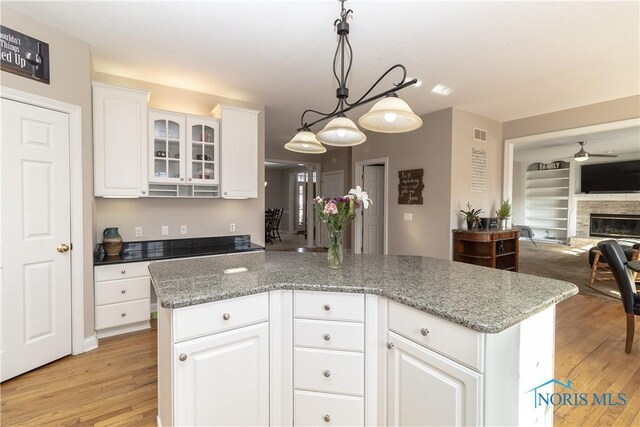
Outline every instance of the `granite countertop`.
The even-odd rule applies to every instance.
[[[573,284],[557,280],[436,259],[415,256],[345,255],[343,270],[329,270],[325,253],[263,252],[252,254],[204,259],[179,260],[150,264],[151,278],[161,305],[166,308],[176,308],[275,290],[285,289],[363,293],[375,294],[482,332],[497,333],[577,293],[579,289]],[[247,271],[225,275],[225,270],[245,267]]]
[[[124,242],[119,256],[107,256],[101,243],[94,252],[94,266],[134,262],[162,260],[178,258],[204,256],[246,252],[263,251],[264,247],[251,243],[249,235],[240,235],[236,236],[229,236],[181,239],[175,239],[134,242]]]

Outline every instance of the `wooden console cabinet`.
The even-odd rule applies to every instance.
[[[512,228],[505,230],[453,230],[453,260],[456,261],[482,266],[518,272],[519,266],[519,246],[520,228]]]

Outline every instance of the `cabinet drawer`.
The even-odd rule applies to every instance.
[[[331,395],[302,391],[294,391],[294,425],[299,426],[364,426],[364,402],[362,397]]]
[[[268,292],[253,295],[174,309],[174,341],[177,342],[196,337],[210,334],[268,320],[269,307]]]
[[[416,342],[464,364],[480,372],[484,371],[484,334],[418,310],[390,301],[389,306],[389,329]]]
[[[364,382],[364,355],[360,353],[344,352],[298,348],[294,348],[294,388],[322,392],[347,394],[359,396],[363,396]]]
[[[150,316],[150,301],[148,298],[139,300],[107,305],[96,307],[95,314],[95,328],[98,330],[135,323],[149,320]]]
[[[364,323],[344,322],[315,320],[307,319],[294,319],[294,345],[297,347],[307,347],[331,350],[355,351],[360,352],[364,351]]]
[[[95,282],[112,280],[125,279],[136,277],[150,276],[148,269],[149,262],[138,262],[136,263],[124,263],[112,265],[97,266],[94,268]]]
[[[138,277],[129,279],[109,281],[99,282],[95,283],[95,304],[97,306],[141,299],[150,298],[150,278],[146,277]]]
[[[364,294],[337,293],[327,292],[294,291],[294,317],[299,318],[307,318],[325,320],[351,321],[364,322]]]

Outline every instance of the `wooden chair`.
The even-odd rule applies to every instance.
[[[266,209],[265,212],[265,243],[269,242],[273,244],[273,236],[272,229],[275,216],[275,210],[271,209]]]
[[[598,243],[598,247],[605,259],[618,286],[624,310],[626,314],[627,324],[625,351],[627,353],[631,352],[634,336],[635,316],[640,316],[640,294],[638,294],[631,270],[626,267],[628,261],[624,252],[618,242],[611,240]]]
[[[607,285],[617,289],[617,286],[612,275],[610,268],[598,245],[598,249],[592,249],[594,256],[591,268],[591,273],[587,285],[590,288],[606,295],[609,295],[593,286],[596,281]],[[630,261],[638,260],[640,256],[640,246],[634,245],[632,255],[627,259]],[[613,242],[619,245],[616,240],[606,240],[599,243],[609,243]],[[635,282],[637,278],[637,272],[632,272],[632,280]],[[626,255],[624,260],[627,260]]]

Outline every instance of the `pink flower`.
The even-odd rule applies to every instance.
[[[334,202],[332,201],[331,201],[327,203],[324,208],[323,213],[329,215],[334,215],[338,213],[338,210]]]

